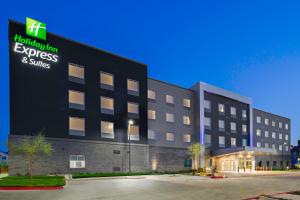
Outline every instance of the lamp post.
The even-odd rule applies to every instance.
[[[131,139],[130,135],[131,137],[130,130],[132,124],[133,126],[133,120],[129,120],[128,123],[128,138],[129,152],[128,150],[129,158],[129,173],[131,173]]]
[[[283,165],[284,155],[283,156],[284,149],[284,145],[288,144],[285,142],[283,143],[282,144],[282,171],[284,169]]]

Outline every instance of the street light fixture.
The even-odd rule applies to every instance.
[[[128,120],[128,141],[129,149],[128,153],[129,155],[129,173],[131,173],[131,138],[130,135],[131,137],[130,131],[131,125],[135,124],[134,123],[134,121],[132,120]]]

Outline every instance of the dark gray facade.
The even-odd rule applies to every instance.
[[[187,148],[192,142],[195,137],[195,121],[194,117],[195,107],[195,96],[194,91],[176,86],[168,83],[152,79],[148,79],[148,89],[149,93],[148,98],[148,108],[149,112],[148,119],[148,136],[151,168],[154,170],[165,171],[172,171],[183,170],[185,160],[189,159]],[[173,99],[173,103],[167,102],[167,95]],[[174,120],[168,121],[168,115],[174,116]],[[155,111],[155,120],[151,115]],[[184,121],[184,118],[189,118],[189,120]],[[155,92],[155,98],[152,97]],[[186,105],[184,105],[184,101],[186,101]],[[189,121],[191,123],[184,123]],[[172,136],[168,136],[169,133]]]
[[[286,167],[291,165],[290,156],[291,132],[291,120],[287,118],[257,109],[253,109],[253,126],[254,130],[253,137],[254,146],[260,148],[272,148],[276,152],[274,156],[269,157],[261,156],[256,158],[256,162],[258,166],[268,166],[274,168],[279,168]],[[283,166],[281,165],[283,161]]]
[[[216,150],[222,148],[240,147],[245,146],[249,146],[250,135],[249,118],[249,105],[226,97],[206,92],[203,94],[205,95],[204,100],[210,102],[211,108],[209,109],[205,109],[205,118],[210,119],[211,123],[211,127],[205,126],[205,135],[210,135],[211,140],[211,144],[206,146],[208,146],[210,150]],[[225,145],[220,147],[219,141],[219,136],[225,136]],[[219,105],[223,105],[225,110],[222,112],[219,111]],[[231,130],[231,123],[235,124],[235,130]],[[242,117],[242,113],[244,110],[246,113],[246,117]],[[235,109],[235,114],[231,114],[231,109]],[[243,125],[246,126],[246,132],[243,131]],[[235,144],[232,144],[231,139],[235,139]],[[220,123],[224,123],[224,127],[220,127]],[[245,142],[243,145],[243,138]]]

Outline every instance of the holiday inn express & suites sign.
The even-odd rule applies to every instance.
[[[59,49],[55,47],[46,42],[46,24],[35,20],[30,18],[26,18],[26,37],[21,34],[15,33],[12,38],[13,40],[13,51],[16,53],[21,55],[21,61],[22,63],[42,68],[46,69],[50,69],[52,63],[57,63],[59,58],[58,53]]]

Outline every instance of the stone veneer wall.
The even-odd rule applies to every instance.
[[[128,144],[126,143],[107,142],[97,141],[90,141],[74,139],[45,138],[52,144],[55,152],[49,157],[42,156],[37,159],[34,166],[33,174],[67,174],[77,172],[113,172],[115,168],[119,168],[120,172],[128,172],[129,166],[129,161]],[[135,144],[131,143],[131,172],[145,172],[150,170],[149,159],[149,146],[142,144]],[[22,155],[16,155],[11,152],[9,154],[9,175],[22,174],[26,174],[27,167]],[[85,155],[85,168],[77,169],[70,169],[69,155]],[[8,141],[14,144],[18,144],[23,137],[11,134]],[[119,150],[119,154],[115,153]]]
[[[187,170],[184,166],[184,160],[186,159],[190,159],[190,157],[188,154],[187,148],[183,148],[165,147],[151,146],[149,147],[150,155],[149,154],[150,162],[150,166],[153,171],[158,171],[162,172],[167,171],[176,171]]]

